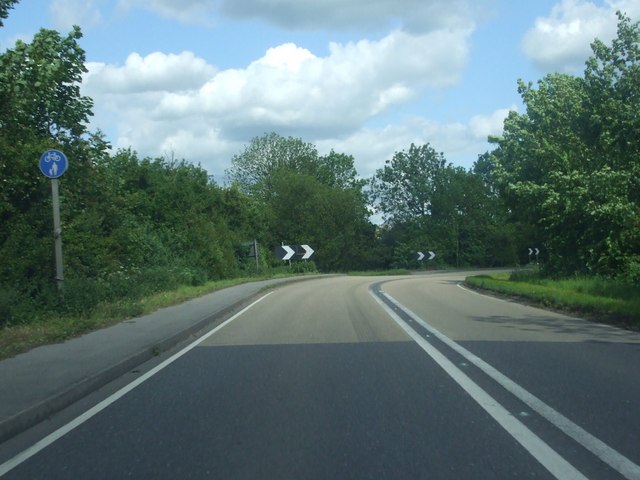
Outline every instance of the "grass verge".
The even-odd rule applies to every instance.
[[[161,308],[178,304],[218,290],[249,282],[303,275],[281,274],[256,277],[240,278],[208,282],[198,286],[182,286],[175,290],[162,292],[137,300],[128,300],[111,303],[102,304],[92,313],[84,317],[71,316],[67,317],[61,316],[44,317],[28,324],[14,325],[0,329],[0,360],[11,357],[41,345],[60,342],[102,328],[118,323],[126,319],[151,313]]]
[[[596,278],[577,278],[556,280],[542,278],[533,273],[517,272],[513,274],[500,273],[467,277],[464,283],[471,287],[494,292],[544,307],[635,330],[640,330],[640,288],[611,280]]]

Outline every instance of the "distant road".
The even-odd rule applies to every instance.
[[[10,479],[207,479],[479,479],[550,478],[640,479],[640,335],[481,295],[461,287],[462,272],[398,277],[332,277],[297,283],[278,288],[150,377],[116,399],[45,448],[30,452],[23,463],[17,459],[3,478]]]

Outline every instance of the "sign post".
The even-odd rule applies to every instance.
[[[55,278],[59,291],[62,292],[64,279],[63,266],[61,228],[59,194],[59,183],[58,179],[66,172],[68,165],[67,157],[61,152],[53,149],[44,152],[40,159],[39,165],[41,171],[46,177],[51,179],[53,215],[53,228],[56,270],[56,274]]]
[[[252,251],[252,255],[255,259],[256,265],[256,273],[259,273],[259,252],[258,243],[257,239],[254,239],[251,249]]]

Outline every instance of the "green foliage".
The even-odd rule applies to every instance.
[[[65,143],[86,132],[86,123],[91,114],[92,100],[80,95],[80,85],[85,68],[85,54],[77,42],[83,36],[78,26],[74,28],[65,38],[55,31],[42,29],[35,35],[31,45],[18,40],[14,48],[0,55],[0,117],[0,127],[6,135],[20,135],[26,130],[40,137],[52,139],[57,142]]]
[[[7,18],[9,13],[9,10],[13,8],[16,3],[17,5],[18,1],[19,0],[0,0],[0,27],[4,26],[3,21],[3,20]]]
[[[289,272],[294,274],[307,273],[317,273],[318,271],[316,265],[314,261],[302,261],[298,262],[292,262],[289,268]]]
[[[397,152],[373,178],[371,190],[378,211],[384,214],[387,220],[386,228],[382,231],[381,242],[391,254],[387,258],[388,265],[394,268],[417,268],[420,264],[413,258],[417,251],[431,250],[437,252],[435,261],[430,262],[430,266],[446,264],[456,266],[494,266],[514,263],[513,250],[510,246],[509,230],[504,228],[504,215],[501,201],[492,191],[486,179],[480,174],[447,164],[442,153],[438,154],[428,144],[420,147],[411,145],[408,151]]]
[[[296,138],[286,138],[273,133],[261,137],[254,138],[242,153],[233,157],[229,173],[237,190],[243,192],[255,213],[254,234],[261,242],[274,247],[283,243],[313,245],[316,252],[314,259],[321,270],[328,271],[344,270],[373,262],[374,228],[368,220],[367,199],[363,191],[364,182],[357,178],[353,157],[332,151],[327,156],[319,156],[314,146]]]
[[[395,153],[369,182],[358,177],[352,156],[334,151],[320,156],[315,146],[299,139],[271,133],[255,138],[233,159],[228,173],[233,182],[229,187],[215,186],[203,168],[175,158],[141,158],[128,148],[112,154],[101,133],[86,131],[93,101],[79,94],[86,56],[79,44],[82,33],[76,26],[67,36],[43,28],[30,43],[20,41],[0,57],[0,214],[0,326],[24,324],[57,315],[87,319],[105,307],[126,316],[140,313],[139,299],[184,285],[203,286],[211,281],[256,273],[334,271],[457,266],[499,266],[513,264],[527,246],[543,246],[544,272],[559,276],[578,272],[618,278],[622,284],[640,285],[640,121],[636,111],[640,100],[639,26],[620,14],[617,37],[610,47],[596,40],[583,78],[552,73],[533,85],[519,82],[519,92],[527,108],[525,114],[510,113],[495,150],[480,156],[471,171],[454,167],[428,144]],[[36,160],[48,148],[62,149],[70,159],[70,169],[60,181],[66,286],[63,299],[54,285],[50,182],[39,173]],[[281,243],[310,244],[317,250],[313,262],[293,262],[291,269],[273,256],[273,247]],[[425,265],[413,260],[416,251],[435,250],[437,260]],[[385,216],[386,223],[378,228],[369,221],[372,206]],[[256,239],[259,246],[258,266],[248,255],[248,244]],[[16,2],[0,0],[0,23]]]
[[[526,114],[511,113],[504,123],[504,137],[495,140],[498,146],[484,162],[485,173],[512,213],[513,224],[527,230],[518,249],[523,252],[527,246],[545,246],[546,272],[556,275],[569,275],[579,273],[633,278],[634,263],[640,249],[640,165],[637,158],[640,153],[640,123],[636,109],[640,101],[640,27],[619,13],[618,35],[610,47],[597,40],[593,43],[594,55],[588,60],[584,78],[558,74],[546,75],[536,86],[519,82],[519,91],[527,108]]]
[[[377,203],[377,209],[389,219],[398,222],[408,221],[431,214],[435,194],[444,171],[447,167],[444,155],[435,151],[429,144],[418,146],[411,144],[408,151],[396,152],[391,160],[387,160],[384,167],[376,171],[371,187],[373,196]]]
[[[269,193],[273,176],[282,171],[296,172],[304,174],[313,175],[317,167],[316,161],[318,156],[315,146],[296,138],[284,138],[274,132],[263,136],[254,138],[245,148],[241,154],[235,155],[232,159],[232,166],[227,173],[239,187],[242,191],[254,194],[259,197],[263,197]]]

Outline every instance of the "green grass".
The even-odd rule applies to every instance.
[[[158,293],[139,300],[127,300],[99,305],[93,313],[85,317],[71,316],[53,316],[42,318],[27,324],[13,325],[0,329],[0,359],[11,357],[40,345],[61,342],[80,335],[121,322],[126,319],[151,313],[161,308],[179,304],[194,298],[219,290],[248,282],[288,277],[293,276],[290,272],[267,276],[240,278],[208,282],[198,286],[182,286],[175,290]]]
[[[520,271],[510,275],[505,273],[467,277],[465,283],[471,286],[526,300],[540,306],[580,315],[592,319],[640,330],[640,287],[602,278],[591,278],[549,279],[541,277],[533,272]]]

